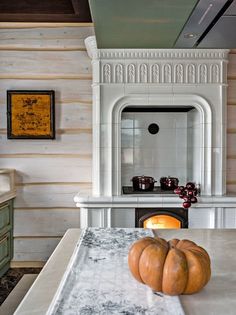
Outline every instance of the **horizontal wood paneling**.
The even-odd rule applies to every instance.
[[[86,129],[92,128],[92,105],[88,104],[71,103],[56,107],[56,128],[67,129],[71,129],[75,128]]]
[[[13,261],[46,261],[49,257],[59,242],[61,238],[16,238],[18,239],[14,239],[14,254]]]
[[[228,183],[227,186],[227,193],[235,195],[236,189],[236,181],[235,183],[230,185]]]
[[[17,166],[17,176],[16,174],[17,183],[44,182],[91,182],[91,171],[92,161],[91,156],[76,155],[75,154],[73,158],[71,155],[66,156],[66,154],[62,157],[57,157],[57,155],[45,155],[44,157],[35,155],[23,155],[22,158],[19,154],[17,157],[8,155],[8,156],[2,159],[0,153],[0,162],[2,168],[13,168]]]
[[[54,28],[48,29],[37,27],[39,28],[15,29],[0,29],[0,36],[1,40],[0,45],[0,50],[32,50],[42,50],[46,51],[51,50],[85,50],[84,39],[89,36],[94,35],[94,31],[93,27],[81,27],[78,33],[78,27],[74,27]]]
[[[58,79],[60,80],[52,80],[48,81],[42,80],[34,80],[36,81],[28,80],[0,80],[0,104],[6,106],[6,90],[25,90],[29,89],[34,90],[55,90],[55,104],[67,104],[71,103],[76,104],[91,104],[92,100],[92,93],[91,86],[92,82],[88,80],[64,80]]]
[[[44,140],[23,140],[17,139],[7,140],[6,134],[0,134],[0,147],[1,149],[0,154],[63,154],[68,151],[71,155],[72,154],[92,155],[92,129],[88,130],[78,129],[74,130],[74,134],[69,133],[70,130],[65,130],[64,132],[56,131],[56,139],[51,141],[51,140],[46,141]]]
[[[91,183],[79,183],[76,185],[75,183],[69,184],[63,184],[58,185],[54,183],[50,184],[45,183],[42,185],[38,185],[36,184],[17,187],[17,197],[14,204],[15,207],[25,208],[32,207],[30,208],[57,207],[75,207],[75,204],[73,200],[74,196],[79,192],[82,194],[87,195],[91,192]]]
[[[56,99],[55,115],[56,129],[87,129],[92,128],[92,105],[88,104],[74,103],[63,104],[57,103]],[[1,128],[7,128],[6,115],[6,106],[0,104],[0,124]]]
[[[236,80],[228,80],[228,89],[227,91],[228,95],[227,99],[228,97],[228,104],[236,104]],[[230,65],[229,66],[230,68]]]
[[[229,60],[228,75],[230,77],[235,77],[236,79],[236,54],[234,53],[230,53],[229,56]]]
[[[65,41],[67,41],[71,39],[85,41],[83,40],[89,36],[94,35],[94,30],[93,26],[87,26],[83,23],[84,27],[72,27],[74,26],[66,27],[57,27],[63,24],[58,24],[54,23],[50,25],[43,23],[27,23],[25,29],[23,23],[19,24],[19,28],[15,27],[11,27],[7,28],[7,27],[2,28],[2,23],[0,23],[0,37],[3,42],[7,40],[7,41],[11,40],[14,45],[15,41],[21,40],[21,42],[27,40],[38,40],[40,44],[48,40],[60,40],[63,46]],[[12,24],[8,26],[14,26],[12,22]],[[52,26],[51,28],[47,26]]]
[[[2,50],[0,53],[0,77],[4,76],[6,77],[17,74],[22,76],[33,75],[33,76],[42,75],[46,76],[51,74],[56,75],[67,75],[71,76],[76,75],[91,75],[91,63],[87,56],[87,52],[83,51],[36,51],[32,52],[28,51],[8,51]]]
[[[78,192],[88,195],[91,191],[92,126],[92,116],[91,61],[88,57],[85,48],[84,39],[94,33],[92,27],[39,27],[12,29],[2,29],[0,24],[0,163],[2,168],[15,168],[17,172],[16,180],[17,194],[15,202],[14,223],[15,247],[14,261],[43,261],[48,258],[67,229],[73,227],[79,227],[79,209],[75,207],[73,199]],[[6,134],[6,90],[55,90],[55,106],[56,140],[8,140]]]
[[[228,105],[227,108],[227,127],[228,129],[232,129],[236,128],[236,106],[234,105]]]
[[[229,79],[228,82],[228,97],[227,104],[228,102],[227,111],[227,193],[236,193],[236,49],[232,49],[229,55],[228,74]]]
[[[36,28],[36,29],[40,28],[40,29],[44,28],[48,29],[53,28],[67,28],[74,27],[78,28],[85,27],[83,28],[89,27],[93,27],[93,23],[89,22],[88,23],[82,22],[60,22],[56,23],[52,22],[0,22],[0,29],[29,29]]]
[[[92,76],[91,75],[81,74],[69,74],[57,73],[59,74],[51,73],[47,74],[47,73],[36,74],[12,73],[8,74],[0,74],[0,80],[12,79],[13,80],[46,80],[44,81],[53,80],[63,79],[70,80],[91,80],[92,78]]]
[[[236,171],[236,155],[232,155],[232,158],[229,158],[228,161],[227,166],[227,170],[232,171]]]
[[[74,207],[74,209],[69,208],[51,209],[34,209],[30,211],[28,210],[15,210],[14,220],[15,222],[14,237],[26,236],[56,236],[61,237],[65,233],[67,229],[72,228],[79,228],[79,212],[78,208]],[[26,226],[28,227],[26,231]]]
[[[74,46],[71,41],[72,40],[68,41],[68,46],[65,41],[65,46],[63,47],[60,43],[59,45],[57,40],[53,41],[43,42],[43,45],[38,44],[37,40],[33,41],[33,40],[28,41],[26,40],[24,45],[20,40],[18,45],[15,42],[13,46],[11,41],[5,41],[5,43],[0,43],[0,50],[15,51],[67,51],[86,51],[86,49],[83,44],[82,41],[74,41]]]
[[[230,155],[235,155],[236,153],[236,133],[234,134],[228,134],[227,137],[227,154]]]

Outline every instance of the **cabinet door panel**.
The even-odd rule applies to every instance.
[[[10,232],[7,232],[0,240],[0,270],[10,259],[11,254],[10,245]]]
[[[1,205],[0,210],[0,229],[1,230],[5,228],[9,225],[10,225],[10,208],[8,203],[4,203],[6,204]],[[0,231],[0,235],[2,234],[1,231]],[[2,232],[5,233],[5,231]]]

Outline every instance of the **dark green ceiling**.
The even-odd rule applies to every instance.
[[[89,0],[92,17],[95,26],[95,30],[98,48],[170,48],[174,47],[175,42],[198,1],[199,0]]]

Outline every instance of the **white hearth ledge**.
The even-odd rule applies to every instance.
[[[74,201],[77,207],[82,208],[118,208],[130,208],[147,207],[154,208],[161,207],[165,208],[170,207],[182,207],[182,201],[179,197],[175,196],[161,194],[157,196],[155,195],[144,196],[136,195],[127,196],[122,195],[118,196],[102,196],[98,197],[88,196],[82,196],[78,194],[74,197]],[[198,197],[198,201],[196,204],[192,204],[191,208],[200,208],[219,207],[236,208],[236,195],[227,195],[225,196],[204,196]]]
[[[89,226],[106,227],[113,227],[117,226],[134,227],[135,223],[135,208],[182,208],[182,201],[179,197],[171,195],[151,195],[147,196],[133,195],[128,196],[126,195],[105,197],[103,196],[97,197],[87,196],[87,197],[77,194],[74,199],[76,206],[80,208],[80,227],[85,228]],[[190,207],[188,212],[189,224],[189,228],[236,228],[236,195],[227,195],[225,196],[204,196],[198,197],[198,203],[194,204]]]

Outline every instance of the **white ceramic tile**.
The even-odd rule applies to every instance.
[[[134,137],[134,129],[121,129],[121,147],[124,148],[131,148],[133,147]]]
[[[148,86],[144,84],[145,85],[139,84],[140,85],[134,84],[126,84],[124,87],[125,93],[126,95],[133,94],[143,94],[144,99],[145,97],[145,101],[144,105],[148,104]],[[133,105],[135,105],[134,103]]]
[[[100,95],[102,102],[100,102],[100,122],[105,124],[108,123],[112,123],[112,110],[116,103],[118,99],[124,97],[124,85],[104,85],[100,86]]]
[[[153,123],[157,123],[157,117],[156,113],[148,113],[141,112],[137,113],[134,113],[134,128],[147,129],[150,124]]]
[[[135,165],[134,168],[135,176],[140,176],[144,175],[146,176],[150,176],[155,177],[153,176],[154,174],[154,169],[151,167],[144,167],[141,165]]]
[[[214,194],[217,195],[221,195],[223,191],[224,194],[224,187],[225,182],[224,177],[225,179],[227,175],[226,171],[214,171],[213,170],[212,175],[214,186]],[[235,173],[236,175],[236,172]]]
[[[190,128],[194,126],[195,125],[200,124],[200,115],[197,109],[194,109],[190,111],[187,114],[187,127]]]
[[[173,92],[172,85],[160,85],[157,84],[153,85],[149,85],[149,104],[154,98],[153,103],[156,105],[160,105],[162,104],[157,104],[156,100],[160,94],[165,94],[169,96],[168,101],[169,104],[171,104],[173,103],[171,97],[171,96]]]
[[[152,123],[154,123],[158,124],[159,128],[162,129],[166,129],[179,128],[179,127],[183,128],[187,123],[187,117],[186,113],[174,113],[168,112],[170,113],[164,113],[152,112],[150,113],[135,113],[134,116],[134,127],[137,128],[148,128],[148,126]]]
[[[122,148],[121,151],[121,161],[122,165],[133,165],[134,163],[134,150],[129,148]]]
[[[100,148],[101,159],[100,160],[101,172],[104,172],[109,173],[110,171],[111,152],[111,148]]]
[[[175,144],[176,129],[160,129],[158,133],[154,135],[150,134],[147,129],[135,129],[134,132],[134,147],[138,147],[147,148],[147,147],[152,148],[158,148],[174,146]]]
[[[135,226],[135,209],[133,208],[121,208],[123,209],[114,208],[113,210],[112,208],[111,222],[111,226],[114,227],[120,227],[124,228],[126,227]]]
[[[97,143],[97,146],[103,148],[105,148],[112,147],[111,134],[111,126],[108,124],[101,124],[95,127],[99,128],[100,126],[100,143]]]
[[[121,119],[121,128],[132,128],[134,127],[133,116],[134,116],[133,113],[126,112],[122,112]]]
[[[193,166],[194,158],[194,153],[193,148],[188,148],[187,155],[187,168],[191,168],[192,170]]]
[[[186,181],[188,182],[190,181],[193,182],[191,181],[195,182],[194,179],[193,174],[193,170],[191,168],[187,168],[186,173]]]
[[[155,154],[151,148],[145,148],[147,149],[139,148],[135,148],[134,151],[134,164],[138,166],[139,165],[143,166],[144,167],[154,167],[158,158]]]
[[[187,146],[187,129],[185,128],[177,128],[176,131],[175,139],[176,143],[176,146],[183,148],[186,148]]]
[[[190,217],[189,224],[189,228],[210,228],[208,227],[214,228],[214,226],[212,224],[212,222],[211,217],[214,216],[214,209],[196,209],[192,207],[189,210],[189,219]]]
[[[123,117],[122,127],[130,129],[136,126],[133,141],[135,149],[157,150],[167,148],[159,153],[155,153],[158,163],[164,153],[168,156],[167,151],[173,148],[175,153],[175,158],[166,158],[161,167],[167,166],[172,163],[173,173],[177,174],[177,168],[182,169],[182,165],[186,162],[185,170],[192,169],[195,178],[201,178],[201,172],[207,172],[207,186],[211,185],[211,167],[225,169],[224,164],[216,151],[212,156],[213,164],[208,149],[204,156],[209,160],[201,161],[201,152],[204,148],[225,148],[225,119],[226,87],[222,82],[218,84],[189,84],[173,81],[169,84],[159,84],[139,83],[139,67],[142,63],[149,65],[149,58],[142,59],[145,54],[151,54],[152,62],[161,64],[169,63],[167,52],[155,59],[156,52],[145,50],[130,51],[128,59],[122,58],[120,62],[124,63],[125,81],[127,83],[127,65],[133,63],[135,67],[135,78],[133,83],[115,84],[103,84],[93,88],[94,96],[94,121],[97,125],[103,123],[112,124],[104,133],[104,138],[101,143],[94,132],[94,149],[99,150],[99,146],[106,148],[113,145],[113,161],[111,155],[102,158],[102,163],[106,160],[107,166],[99,167],[95,178],[99,178],[103,181],[110,182],[111,171],[109,167],[113,166],[116,171],[120,168],[119,149],[121,137],[116,133],[120,130],[116,128],[120,122],[119,111],[123,105],[154,106],[193,106],[198,109],[188,113],[174,113],[166,116],[166,113],[155,113],[159,116],[153,114],[135,118],[135,124],[129,119],[129,115]],[[150,152],[145,153],[141,151],[136,159],[145,170],[155,163],[153,156]],[[98,63],[106,63],[107,61],[101,54],[94,62],[94,82],[99,83],[100,77]],[[150,136],[147,131],[148,125],[153,122],[159,123],[160,131],[157,136]],[[194,63],[198,67],[201,63],[205,63],[209,66],[212,61],[210,60],[192,58],[188,55],[188,60],[180,63]],[[218,59],[220,67],[220,76],[226,74],[226,59],[219,56],[213,59]],[[122,147],[127,148],[132,148],[130,135],[126,134],[122,140]],[[233,124],[235,111],[230,106],[228,114],[229,127]],[[118,60],[112,58],[112,53],[118,54],[118,50],[109,51],[110,56],[109,63],[113,66]],[[131,154],[127,151],[122,162],[128,163],[131,159]],[[174,72],[176,60],[172,59],[171,63],[173,67],[172,79],[176,78]],[[188,147],[188,154],[183,154],[180,149]],[[98,170],[107,170],[107,178]],[[98,161],[94,160],[93,164],[95,172]],[[213,182],[213,186],[219,191],[220,186]],[[94,152],[95,157],[101,156],[99,152]],[[230,144],[234,145],[235,141],[231,140]],[[136,54],[132,60],[132,53]],[[234,149],[230,148],[231,155]],[[212,54],[217,54],[214,49]],[[205,191],[210,191],[208,186]],[[113,137],[111,145],[111,133]],[[113,143],[116,138],[118,142]],[[181,176],[185,176],[183,171]],[[116,176],[121,176],[117,172]],[[179,164],[179,155],[181,163]]]
[[[177,147],[175,150],[175,154],[176,166],[179,167],[187,167],[187,148]]]
[[[225,131],[226,131],[225,125],[218,123],[214,122],[212,128],[212,146],[215,147],[220,147],[225,145],[224,140]]]
[[[121,172],[121,185],[124,186],[130,186],[132,185],[131,180],[134,175],[135,177],[135,170],[133,166],[131,165],[122,165]]]
[[[188,121],[187,117],[187,113],[174,113],[175,117],[176,128],[187,128],[187,121]]]
[[[205,150],[208,150],[210,154],[211,151],[212,153],[213,163],[212,167],[213,171],[225,171],[226,169],[226,165],[223,161],[222,157],[225,153],[225,148],[212,148],[212,150],[208,148],[206,149],[205,147]]]
[[[186,165],[186,151],[184,150],[181,151],[180,148],[176,148],[172,147],[170,148],[152,149],[146,148],[148,149],[143,149],[135,148],[134,151],[134,164],[137,165],[142,165],[145,167],[156,167],[154,168],[161,167],[185,167]]]
[[[200,129],[204,126],[202,125],[197,125],[193,127],[192,132],[192,146],[196,148],[198,148],[203,146],[202,141],[202,129]]]

